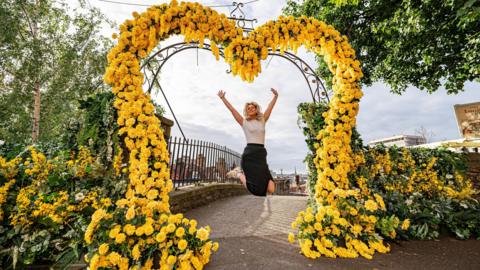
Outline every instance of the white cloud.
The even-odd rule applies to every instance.
[[[272,97],[269,89],[273,87],[279,90],[280,94],[277,104],[267,125],[266,144],[270,167],[277,171],[289,172],[294,170],[305,171],[305,167],[302,163],[307,151],[303,135],[297,124],[296,108],[298,103],[311,100],[306,83],[300,72],[289,62],[280,58],[274,58],[267,67],[267,62],[262,63],[263,72],[253,84],[243,82],[238,78],[226,73],[228,66],[221,60],[217,62],[209,51],[198,50],[198,67],[196,50],[188,50],[178,54],[168,61],[162,70],[161,79],[162,86],[187,137],[211,141],[221,145],[225,145],[239,152],[243,150],[245,140],[241,129],[216,95],[219,89],[227,90],[227,97],[238,110],[242,110],[243,104],[247,101],[255,100],[265,107]],[[479,83],[470,83],[465,85],[465,92],[454,96],[448,96],[442,88],[434,94],[430,95],[413,88],[401,96],[391,94],[387,86],[379,83],[363,89],[364,96],[360,104],[360,112],[358,116],[358,129],[366,143],[371,140],[399,134],[413,134],[414,130],[422,125],[435,133],[434,139],[459,138],[453,110],[453,104],[473,102],[480,100]],[[262,0],[245,6],[247,17],[258,18],[258,26],[269,20],[277,18],[286,1]],[[89,0],[92,6],[98,7],[108,18],[119,24],[130,18],[133,11],[142,12],[147,7],[137,7],[108,3],[95,0]],[[298,55],[313,67],[316,67],[313,55],[299,49]],[[169,1],[142,0],[144,1],[120,0],[125,2],[147,4],[161,4]],[[199,1],[207,5],[231,4],[231,1]],[[180,41],[181,36],[161,43],[162,47]],[[110,36],[116,29],[104,29],[105,35]],[[156,100],[166,107],[165,102],[161,96],[157,96]],[[217,8],[218,12],[229,13],[229,8]],[[172,130],[174,135],[181,135],[176,127]],[[171,116],[167,108],[167,118]],[[72,0],[72,6],[77,2]]]

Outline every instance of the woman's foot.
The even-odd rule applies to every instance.
[[[273,194],[275,191],[275,184],[273,180],[269,180],[267,191],[267,194],[272,195],[273,195]]]
[[[226,175],[228,178],[239,179],[240,179],[240,174],[243,174],[243,172],[241,168],[239,167],[235,167],[235,168],[228,172]]]

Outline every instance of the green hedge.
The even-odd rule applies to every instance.
[[[465,156],[442,148],[434,149],[387,147],[383,146],[369,147],[364,145],[358,132],[354,129],[352,135],[352,147],[354,154],[363,156],[365,161],[348,177],[352,186],[366,192],[379,193],[383,198],[387,207],[386,218],[394,215],[401,220],[409,219],[411,224],[407,231],[399,231],[402,238],[429,239],[436,238],[444,231],[451,233],[461,239],[473,237],[480,237],[480,205],[475,195],[479,193],[464,176],[467,169]],[[306,140],[309,151],[305,159],[309,172],[308,182],[310,198],[312,203],[317,174],[313,159],[316,140],[316,135],[325,125],[322,113],[328,110],[328,105],[321,103],[303,103],[298,106],[299,118]]]

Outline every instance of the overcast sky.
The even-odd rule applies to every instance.
[[[225,90],[227,99],[241,112],[246,101],[257,101],[264,109],[272,98],[271,86],[279,91],[279,97],[267,126],[265,146],[268,152],[268,160],[270,168],[276,171],[291,172],[295,169],[300,172],[306,172],[303,162],[307,150],[303,135],[297,124],[296,106],[301,102],[311,101],[307,85],[302,75],[294,65],[281,58],[268,59],[262,63],[262,72],[254,83],[247,83],[238,78],[226,73],[228,66],[221,59],[217,62],[211,52],[203,50],[186,50],[176,55],[167,61],[161,72],[161,84],[187,138],[200,139],[214,142],[242,152],[245,142],[243,132],[216,94],[221,89]],[[360,112],[357,119],[357,127],[365,143],[372,140],[402,134],[413,134],[421,125],[434,134],[432,141],[460,138],[452,105],[480,101],[480,83],[466,83],[464,92],[457,95],[446,95],[444,88],[431,95],[411,87],[402,96],[391,94],[388,86],[381,83],[363,89],[364,95],[360,103]],[[286,0],[260,0],[244,6],[247,17],[258,19],[257,26],[280,15]],[[142,12],[146,7],[124,5],[104,2],[97,0],[88,0],[91,6],[98,7],[107,17],[118,25],[130,18],[133,11]],[[313,55],[301,49],[298,55],[312,66],[316,67]],[[156,4],[170,1],[132,0],[114,0],[120,2],[143,4]],[[205,5],[215,5],[232,4],[230,0],[198,1]],[[166,117],[172,118],[163,98],[160,94],[154,98],[167,109]],[[175,37],[160,44],[161,48],[174,42],[182,41],[182,37]],[[109,36],[118,30],[105,27],[103,33]],[[214,8],[219,12],[229,14],[230,8]],[[173,135],[181,135],[175,124]],[[72,7],[77,5],[77,0],[69,0]]]

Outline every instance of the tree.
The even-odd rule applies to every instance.
[[[112,43],[108,39],[99,35],[99,30],[102,24],[108,21],[97,9],[87,9],[83,0],[78,9],[71,11],[63,1],[43,0],[2,0],[0,4],[0,16],[2,23],[0,27],[0,107],[0,138],[8,141],[23,142],[49,141],[54,140],[62,133],[63,126],[69,119],[74,117],[78,99],[104,89],[102,77],[106,63],[106,55]]]
[[[421,136],[425,141],[425,143],[429,143],[432,142],[432,139],[435,135],[434,131],[428,130],[422,124],[419,128],[414,130],[415,135]]]
[[[444,83],[448,94],[462,92],[465,81],[480,81],[480,0],[456,0],[452,1],[430,0],[319,0],[303,0],[299,2],[289,0],[284,10],[287,15],[302,16],[300,15],[312,16],[334,26],[339,31],[347,36],[361,62],[364,75],[363,84],[370,85],[376,81],[383,81],[390,85],[394,93],[402,94],[409,84],[431,93],[437,90]],[[320,65],[319,73],[328,80],[332,77],[321,57],[316,57]]]

